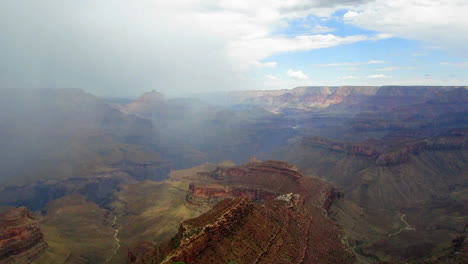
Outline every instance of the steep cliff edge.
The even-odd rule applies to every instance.
[[[348,111],[340,114],[349,115],[355,111],[370,110],[388,111],[398,106],[423,102],[434,95],[439,98],[442,98],[438,100],[452,101],[452,97],[446,100],[446,97],[440,97],[438,93],[451,92],[455,90],[464,91],[468,87],[445,87],[439,86],[435,87],[421,86],[380,86],[382,87],[370,86],[305,86],[292,89],[274,90],[229,92],[230,104],[243,104],[258,105],[274,112],[286,112],[292,109],[307,111],[315,111],[329,108],[332,112],[339,109],[344,106]]]
[[[24,207],[20,207],[6,212],[0,215],[0,264],[16,263],[15,264],[29,263],[41,255],[47,247],[47,245],[44,241],[42,232],[38,223],[34,218],[31,212]]]
[[[407,162],[411,157],[411,155],[416,155],[424,151],[435,151],[468,149],[468,138],[462,131],[454,130],[451,135],[435,137],[423,139],[410,139],[404,138],[389,140],[370,140],[362,142],[342,142],[321,137],[307,137],[302,140],[304,145],[323,148],[332,151],[344,153],[348,155],[367,157],[375,161],[376,166],[392,166]]]
[[[155,248],[142,256],[136,256],[129,252],[129,263],[173,263],[179,261],[187,263],[291,263],[354,263],[354,258],[352,254],[341,241],[341,235],[336,226],[332,221],[306,208],[295,195],[291,195],[260,203],[254,203],[248,198],[225,199],[210,211],[196,218],[185,221],[181,224],[178,234],[163,246]]]
[[[289,163],[271,160],[263,162],[251,160],[251,162],[238,166],[220,166],[210,172],[196,174],[190,179],[199,181],[188,185],[187,204],[196,207],[211,207],[217,203],[212,209],[200,216],[183,222],[180,226],[178,234],[163,245],[151,245],[146,242],[129,250],[128,259],[129,263],[172,263],[178,261],[189,263],[282,263],[354,263],[353,254],[343,242],[342,233],[333,221],[327,217],[327,211],[339,194],[330,184],[320,180],[302,176],[298,168]],[[153,247],[150,251],[147,247]]]
[[[273,112],[280,112],[287,109],[298,109],[307,111],[321,109],[337,104],[341,103],[345,101],[358,102],[362,101],[369,96],[375,95],[379,88],[370,86],[358,87],[345,86],[339,87],[324,87],[303,86],[292,89],[257,91],[251,91],[233,92],[229,93],[230,103],[235,104],[248,104],[259,105]]]
[[[299,169],[290,163],[280,161],[270,160],[261,162],[256,160],[252,160],[246,164],[235,166],[220,166],[211,172],[200,173],[192,180],[196,180],[189,187],[187,197],[188,203],[199,205],[205,203],[212,206],[221,200],[229,198],[234,198],[245,196],[255,201],[260,201],[271,200],[281,194],[292,193],[300,194],[306,205],[316,208],[328,209],[332,197],[336,198],[338,193],[332,185],[326,182],[316,178],[304,177]],[[200,176],[208,177],[201,181],[196,178]]]

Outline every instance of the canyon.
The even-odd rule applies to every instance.
[[[271,91],[243,91],[224,93],[208,100],[202,95],[192,98],[168,98],[153,90],[134,100],[113,100],[100,98],[78,89],[37,90],[23,93],[10,91],[0,98],[0,139],[3,147],[0,151],[0,208],[25,207],[34,212],[2,225],[14,227],[24,222],[31,223],[31,233],[26,232],[14,246],[19,254],[6,253],[5,261],[13,259],[36,263],[133,263],[184,261],[188,263],[214,263],[234,261],[249,263],[322,263],[442,263],[452,255],[462,260],[464,244],[458,243],[467,222],[467,165],[468,87],[397,86],[365,87],[308,87]],[[280,226],[287,226],[291,233],[286,232]],[[309,235],[301,240],[303,230]]]

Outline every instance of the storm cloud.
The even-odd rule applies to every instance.
[[[424,41],[431,45],[450,48],[464,53],[466,22],[463,15],[468,5],[458,0],[449,0],[450,4],[443,5],[436,1],[405,1],[367,0],[290,0],[286,1],[270,0],[255,1],[239,0],[182,0],[178,1],[128,0],[73,1],[55,0],[6,0],[0,2],[0,89],[23,88],[82,88],[96,95],[119,96],[136,96],[146,91],[155,89],[169,95],[194,92],[238,90],[267,88],[258,73],[261,69],[280,67],[282,62],[269,59],[274,54],[320,49],[366,41],[376,41],[394,36]],[[275,34],[279,29],[288,28],[290,21],[311,16],[328,19],[336,15],[336,10],[348,10],[341,19],[346,23],[373,30],[375,34],[338,34],[334,32],[299,33],[286,36]],[[413,13],[437,13],[437,27],[430,27],[431,16],[419,15],[425,19],[420,25],[409,18],[414,17]],[[280,88],[290,88],[293,82],[284,82]],[[292,65],[287,67],[304,67],[304,65]],[[443,12],[435,12],[443,7]]]
[[[196,30],[196,26],[186,27],[183,21],[177,23],[177,18],[168,16],[168,8],[151,1],[85,1],[64,1],[54,0],[36,1],[20,0],[18,1],[1,1],[0,6],[0,58],[0,83],[2,88],[83,88],[99,95],[135,95],[147,90],[158,89],[170,94],[189,91],[195,87],[200,91],[211,90],[215,87],[233,88],[232,75],[222,49],[222,42],[204,32]],[[240,85],[238,79],[234,85]]]

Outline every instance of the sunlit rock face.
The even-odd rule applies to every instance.
[[[0,264],[15,263],[29,263],[41,255],[47,247],[47,245],[44,241],[42,232],[38,223],[34,218],[31,212],[24,207],[20,207],[6,212],[0,215]]]
[[[154,248],[142,256],[135,255],[130,250],[129,257],[130,263],[154,263],[150,261],[165,263],[170,263],[181,261],[188,263],[228,263],[232,261],[239,263],[354,263],[354,257],[342,242],[340,232],[334,223],[316,212],[309,210],[301,203],[301,199],[278,199],[270,200],[260,203],[254,203],[248,197],[232,199],[226,199],[221,202],[210,211],[196,218],[185,221],[181,224],[177,235],[163,246]],[[291,197],[299,198],[298,194]]]
[[[195,182],[188,186],[187,205],[191,207],[213,208],[198,217],[184,221],[179,228],[179,232],[168,242],[160,246],[151,245],[145,242],[129,250],[128,263],[170,263],[181,261],[188,263],[228,263],[232,261],[239,263],[352,263],[354,258],[347,245],[343,244],[341,231],[331,219],[327,217],[329,208],[339,195],[331,185],[320,180],[303,176],[300,170],[290,163],[272,160],[262,162],[252,158],[248,163],[241,165],[220,166],[210,172],[200,172],[191,177]]]

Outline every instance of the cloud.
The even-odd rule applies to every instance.
[[[360,5],[356,5],[343,16],[344,21],[350,24],[371,30],[393,34],[399,37],[421,41],[425,43],[429,46],[436,46],[457,53],[467,56],[468,52],[468,47],[466,44],[468,41],[468,19],[468,2],[464,0],[446,0],[442,1],[434,0],[375,0]]]
[[[263,67],[272,68],[277,66],[277,62],[264,62],[254,61],[253,60],[252,65],[259,67]]]
[[[40,1],[17,0],[0,2],[0,87],[56,88],[71,87],[83,88],[100,95],[137,95],[147,90],[155,89],[171,94],[202,91],[245,89],[258,89],[264,72],[256,78],[243,78],[261,71],[262,67],[276,67],[282,61],[270,61],[269,56],[290,52],[301,52],[332,47],[365,41],[375,41],[395,36],[423,41],[429,45],[454,50],[466,55],[468,39],[468,4],[462,0],[431,1],[427,0],[290,0],[286,1],[268,0],[257,1],[239,0],[191,0],[167,1],[141,0],[137,1],[119,0],[79,1],[44,0]],[[321,19],[331,18],[339,10],[348,10],[342,19],[345,23],[375,31],[373,35],[334,34],[333,28],[317,25],[309,33],[284,36],[276,34],[280,29],[288,29],[290,21],[295,21],[312,16]],[[331,63],[323,66],[353,66],[373,63],[369,61],[358,63]]]
[[[267,80],[271,80],[274,81],[279,80],[279,78],[273,75],[267,75],[265,76]]]
[[[196,87],[197,91],[220,89],[235,89],[241,85],[247,87],[252,85],[251,81],[239,79],[232,69],[230,60],[224,51],[225,39],[211,34],[206,30],[197,30],[200,25],[192,25],[179,17],[188,12],[193,20],[192,10],[179,9],[163,1],[148,1],[101,0],[97,2],[89,1],[66,1],[53,0],[35,1],[0,1],[0,41],[2,45],[0,52],[0,81],[2,89],[15,87],[38,88],[83,88],[98,95],[135,96],[145,91],[155,89],[172,94],[189,91]]]
[[[315,64],[318,66],[334,67],[349,66],[357,66],[362,65],[377,64],[386,63],[386,61],[378,60],[369,60],[371,61],[363,62],[340,62],[321,64]]]
[[[416,69],[416,67],[400,67],[392,66],[394,67],[390,67],[380,68],[376,69],[376,71],[392,71],[405,70]]]
[[[331,47],[369,40],[371,36],[359,35],[340,36],[322,33],[329,28],[319,28],[321,33],[288,37],[273,34],[279,29],[288,27],[288,21],[313,15],[321,17],[329,16],[339,9],[353,6],[368,1],[324,1],[291,0],[287,1],[265,0],[261,1],[201,0],[162,1],[144,0],[134,1],[120,0],[76,1],[44,0],[40,1],[17,0],[13,1],[0,1],[0,58],[0,87],[56,88],[71,87],[84,88],[98,95],[137,95],[147,90],[157,89],[165,93],[175,94],[184,92],[238,89],[256,89],[260,85],[251,78],[239,78],[255,68],[276,66],[276,62],[264,61],[270,56],[284,52],[304,51]]]
[[[385,63],[385,61],[377,60],[371,60],[366,63],[364,64],[376,64]]]
[[[308,80],[309,78],[308,76],[304,74],[301,70],[295,71],[291,69],[290,68],[287,72],[288,76],[290,76],[292,78],[299,80]]]
[[[460,68],[468,68],[468,62],[441,62],[440,65],[447,66],[455,67]]]
[[[369,75],[365,78],[372,79],[378,79],[387,78],[389,77],[383,74],[375,74],[373,75]]]
[[[311,28],[310,32],[314,34],[316,34],[327,33],[336,31],[336,29],[335,28],[331,28],[326,26],[317,25],[312,28]]]
[[[347,12],[343,15],[343,18],[346,20],[350,20],[354,18],[360,14],[354,11],[351,10]]]
[[[353,43],[366,40],[369,38],[363,35],[358,35],[342,37],[331,34],[326,35],[300,35],[293,38],[273,37],[269,37],[250,39],[241,39],[231,42],[228,48],[228,54],[231,59],[238,62],[238,65],[244,65],[243,61],[251,60],[252,58],[259,61],[277,53],[283,52],[300,51],[305,51],[331,47]]]
[[[337,78],[340,79],[349,80],[354,79],[359,79],[357,77],[353,76],[341,76]]]

